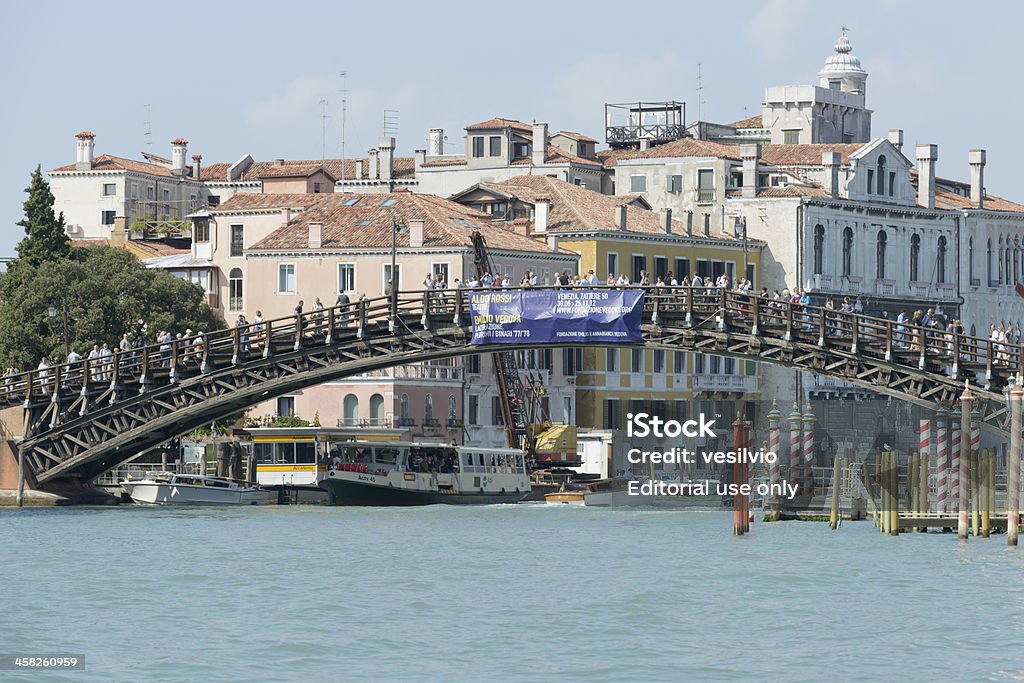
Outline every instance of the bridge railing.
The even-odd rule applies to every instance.
[[[0,386],[0,406],[37,401],[59,392],[62,398],[77,393],[85,394],[130,382],[161,384],[200,372],[311,345],[351,342],[392,327],[397,334],[423,321],[440,316],[466,324],[470,310],[469,295],[478,288],[398,292],[394,302],[388,295],[347,304],[156,343],[125,351],[116,349],[108,356],[40,368],[4,377]],[[959,334],[866,315],[782,301],[714,287],[645,287],[644,323],[672,322],[690,327],[773,337],[923,369],[944,369],[952,376],[1012,377],[1024,366],[1024,349],[1018,344]]]

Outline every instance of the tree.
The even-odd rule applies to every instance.
[[[70,239],[66,233],[63,212],[57,217],[54,213],[54,197],[47,182],[44,178],[39,165],[31,175],[30,186],[24,190],[29,196],[23,205],[25,218],[17,223],[25,229],[26,237],[17,245],[18,257],[35,267],[47,261],[57,261],[70,257],[72,250]]]
[[[225,328],[224,320],[208,307],[202,288],[162,271],[146,268],[128,251],[104,246],[73,249],[70,258],[33,265],[26,259],[16,259],[0,282],[0,362],[14,364],[23,370],[34,366],[44,354],[63,363],[65,318],[71,348],[84,355],[95,344],[107,343],[114,349],[124,333],[132,333],[140,319],[147,324],[146,343],[153,343],[159,329],[182,333],[187,329],[207,331]],[[55,316],[48,315],[52,306]]]

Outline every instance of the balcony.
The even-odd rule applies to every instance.
[[[465,425],[463,420],[455,418],[449,418],[446,425],[448,429],[462,429]]]
[[[945,301],[955,300],[957,298],[956,287],[956,283],[936,283],[936,287],[939,299]]]
[[[833,283],[833,279],[832,275],[820,274],[814,274],[813,279],[815,289],[819,291],[826,290],[832,290]]]
[[[908,282],[908,286],[911,296],[923,298],[927,296],[931,283],[922,281],[913,280]]]
[[[894,296],[895,292],[895,280],[883,278],[876,278],[874,282],[875,288],[875,294],[879,296]]]
[[[406,417],[401,417],[397,419],[397,426],[402,428],[415,427],[417,423],[415,419]]]
[[[753,393],[757,392],[757,377],[748,375],[704,374],[695,374],[690,376],[690,387],[692,391],[711,392],[728,392]]]
[[[851,275],[843,275],[841,278],[841,284],[840,291],[845,293],[860,294],[862,290],[863,277]]]
[[[709,204],[713,203],[715,196],[715,192],[714,188],[700,188],[696,190],[697,196],[697,204]]]
[[[463,377],[463,368],[459,366],[437,366],[417,364],[413,365],[403,365],[375,370],[359,374],[355,377],[366,379],[371,378],[385,378],[397,380],[426,380],[449,381],[461,381]]]
[[[423,428],[426,430],[439,430],[441,426],[440,422],[435,418],[425,418],[423,421]]]

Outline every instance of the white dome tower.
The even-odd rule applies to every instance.
[[[865,95],[866,78],[868,74],[861,66],[860,60],[851,53],[852,49],[850,42],[846,35],[846,27],[842,27],[841,35],[834,47],[835,54],[828,57],[824,67],[819,73],[821,87],[862,95]]]

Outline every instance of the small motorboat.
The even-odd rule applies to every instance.
[[[176,474],[168,479],[126,479],[119,483],[135,503],[165,505],[271,505],[278,503],[278,491],[264,489],[257,485],[239,482],[220,477],[184,474]]]

